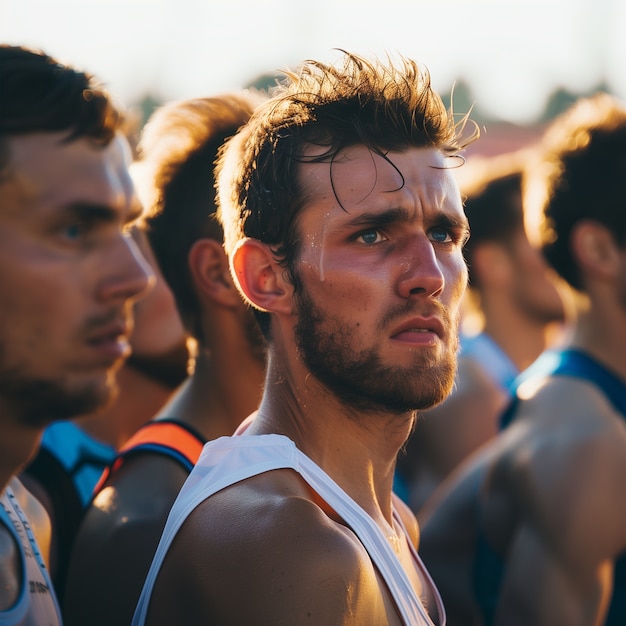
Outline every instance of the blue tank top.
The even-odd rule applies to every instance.
[[[513,390],[513,399],[501,417],[500,426],[502,430],[513,422],[519,400],[516,392],[520,385],[533,378],[559,375],[580,378],[595,384],[605,395],[615,409],[626,419],[626,386],[620,378],[586,354],[578,350],[570,349],[560,351],[552,350],[546,351],[526,370],[516,379]],[[505,566],[504,560],[491,546],[483,535],[479,533],[476,546],[476,555],[473,574],[475,596],[484,618],[485,626],[489,626],[493,623]],[[613,593],[605,626],[626,626],[626,553],[619,556],[615,563]]]

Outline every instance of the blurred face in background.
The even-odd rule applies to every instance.
[[[187,335],[183,327],[172,292],[162,275],[151,249],[145,232],[139,228],[133,228],[132,236],[154,273],[155,279],[154,287],[147,296],[136,304],[133,309],[134,324],[130,341],[132,352],[126,364],[138,370],[168,387],[175,388],[186,378],[189,355],[187,344]]]
[[[539,249],[530,242],[524,230],[522,228],[509,242],[507,252],[513,268],[512,295],[517,306],[529,317],[543,323],[559,322],[564,320],[564,303],[558,288],[558,279],[545,261]]]
[[[132,305],[148,288],[152,280],[151,272],[126,229],[127,225],[139,216],[140,210],[128,172],[130,153],[126,140],[121,135],[104,147],[84,138],[65,143],[65,133],[34,133],[7,139],[9,161],[0,178],[0,398],[5,413],[13,414],[23,423],[40,427],[53,420],[81,415],[107,405],[116,393],[115,373],[129,353]]]

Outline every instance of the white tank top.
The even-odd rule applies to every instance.
[[[6,527],[13,537],[20,551],[22,577],[18,599],[10,609],[0,612],[0,626],[61,626],[62,622],[58,602],[41,553],[25,515],[18,503],[15,495],[8,485],[0,497],[0,523]]]
[[[268,471],[287,468],[295,470],[349,526],[361,541],[386,584],[405,626],[434,626],[399,560],[379,527],[367,513],[353,500],[318,466],[298,449],[290,439],[281,435],[223,437],[206,444],[196,465],[189,476],[172,508],[141,594],[131,626],[144,626],[153,588],[161,566],[174,537],[189,514],[202,502],[212,495],[233,484]],[[445,615],[440,596],[409,539],[414,560],[436,600],[440,626],[445,626]],[[399,522],[399,517],[394,510],[395,517]]]

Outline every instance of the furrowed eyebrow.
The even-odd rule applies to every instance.
[[[94,222],[112,223],[119,219],[119,212],[109,206],[77,202],[63,207],[63,211],[66,216]],[[124,225],[130,224],[136,221],[142,214],[141,206],[136,206],[125,216]]]
[[[395,208],[382,212],[362,213],[348,220],[343,226],[347,228],[374,227],[383,227],[390,224],[410,220],[410,214],[406,209],[400,208]]]
[[[63,211],[67,216],[103,222],[114,221],[116,217],[116,212],[112,209],[106,206],[78,202],[76,203],[69,204],[63,207]]]
[[[443,212],[438,214],[432,221],[433,225],[441,227],[446,227],[452,230],[459,231],[465,238],[469,237],[470,231],[468,219],[453,217]]]
[[[349,228],[359,228],[363,227],[372,228],[382,228],[391,224],[398,223],[412,219],[412,212],[402,208],[394,208],[384,212],[361,213],[346,222],[342,227]],[[456,217],[442,211],[438,211],[435,215],[429,216],[430,226],[444,227],[459,232],[460,238],[466,240],[469,236],[470,231],[468,220],[462,217]]]
[[[142,204],[137,200],[135,200],[132,205],[132,208],[125,222],[125,225],[128,226],[136,222],[141,219],[144,215],[144,208]]]

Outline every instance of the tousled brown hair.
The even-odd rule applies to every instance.
[[[277,258],[285,265],[297,287],[293,265],[299,249],[296,221],[302,206],[302,194],[296,173],[304,158],[306,148],[313,145],[325,148],[314,160],[332,163],[337,154],[349,146],[361,144],[384,156],[386,152],[414,147],[434,147],[452,157],[477,136],[477,129],[464,135],[467,115],[456,123],[452,111],[447,110],[438,94],[432,89],[428,71],[412,60],[403,57],[395,64],[389,56],[386,61],[370,61],[358,55],[342,51],[342,62],[335,65],[311,60],[305,62],[297,72],[285,71],[285,80],[277,85],[268,101],[259,107],[246,126],[227,144],[218,163],[219,217],[224,229],[226,251],[230,252],[240,238],[251,237],[271,245]],[[255,310],[264,333],[269,331],[267,315]]]

